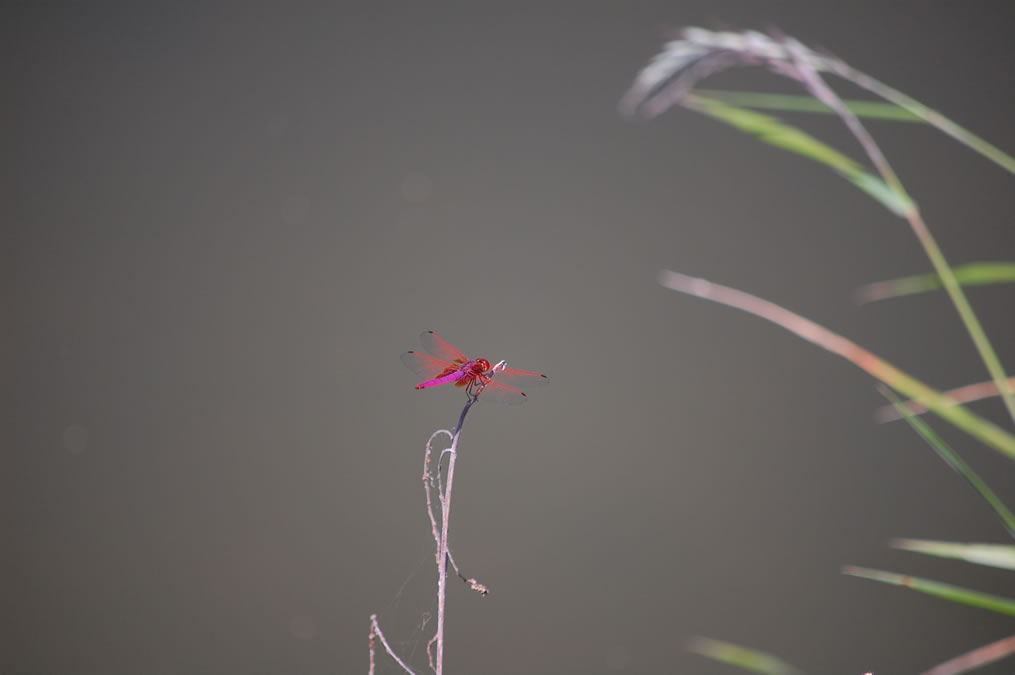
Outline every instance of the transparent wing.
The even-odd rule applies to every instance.
[[[420,340],[426,352],[437,358],[450,362],[466,362],[468,359],[462,351],[452,345],[439,335],[432,331],[425,331],[420,336]]]
[[[493,374],[493,381],[514,387],[528,388],[534,386],[539,386],[548,383],[548,377],[541,373],[510,368],[506,368],[502,371],[498,371]]]
[[[521,404],[527,400],[525,393],[511,386],[495,381],[490,381],[482,390],[479,395],[479,400],[483,401],[508,404],[513,405]]]
[[[460,365],[440,360],[419,352],[409,351],[401,355],[401,360],[403,364],[419,376],[427,380],[435,377],[448,368],[456,368]]]

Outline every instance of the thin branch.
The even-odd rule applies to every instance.
[[[403,670],[411,675],[415,675],[415,673],[394,651],[386,639],[379,625],[376,614],[372,614],[370,618],[371,626],[369,636],[369,666],[368,675],[374,675],[375,671],[375,641],[379,638],[383,646],[389,655]]]
[[[446,451],[449,455],[445,484],[439,492],[439,499],[441,506],[441,522],[440,533],[437,539],[438,595],[438,610],[436,639],[436,653],[431,665],[437,675],[442,675],[443,669],[444,635],[446,608],[447,569],[450,556],[448,545],[449,524],[452,492],[458,444],[466,417],[471,407],[478,399],[483,387],[470,397],[463,409],[454,432],[451,436],[451,445]],[[427,494],[429,508],[430,498],[428,489]],[[427,452],[429,457],[429,442]],[[430,649],[428,644],[428,654]]]
[[[442,675],[444,646],[448,565],[452,566],[456,575],[465,583],[485,597],[489,593],[489,588],[474,578],[467,578],[462,574],[449,549],[448,540],[451,500],[458,445],[467,414],[489,381],[489,379],[474,391],[470,390],[468,399],[460,414],[457,424],[453,432],[446,429],[438,429],[428,438],[425,448],[422,478],[426,500],[426,508],[436,546],[435,559],[438,572],[438,609],[436,634],[427,642],[427,651],[430,668],[438,675]],[[389,654],[408,672],[413,673],[390,647],[384,637],[376,620],[376,615],[372,615],[370,639],[370,675],[375,671],[375,637],[379,637]],[[431,472],[434,439],[444,434],[450,438],[450,446],[441,451],[436,472]],[[441,509],[440,525],[436,516],[431,492],[431,488],[436,488]],[[445,453],[449,456],[445,478],[442,482],[441,471],[441,461]],[[501,361],[493,367],[494,373],[503,371],[506,361]]]
[[[451,566],[454,570],[459,579],[460,579],[473,590],[479,593],[481,596],[486,597],[489,593],[489,589],[486,585],[471,577],[467,577],[462,573],[460,571],[454,557],[449,549],[448,554],[448,558]]]
[[[439,528],[436,518],[434,514],[431,493],[432,479],[430,471],[430,466],[432,455],[432,445],[434,440],[437,436],[442,434],[446,435],[452,440],[455,438],[451,432],[445,429],[439,429],[432,434],[428,440],[426,446],[422,479],[424,483],[427,509],[427,513],[431,523],[432,532],[435,542],[439,544],[440,539]],[[435,551],[435,560],[439,567],[439,551]],[[439,481],[440,472],[438,467],[437,477]]]

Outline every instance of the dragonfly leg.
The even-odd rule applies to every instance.
[[[483,388],[491,381],[491,377],[483,374],[480,374],[475,376],[469,384],[469,388],[468,392],[471,398],[475,398],[479,395]]]

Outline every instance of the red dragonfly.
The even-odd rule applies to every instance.
[[[547,376],[540,373],[504,367],[495,371],[487,359],[470,359],[460,350],[432,331],[426,331],[419,336],[424,348],[431,356],[418,352],[410,351],[403,354],[400,359],[407,367],[425,380],[414,387],[418,390],[454,382],[456,387],[465,387],[469,396],[478,396],[481,392],[484,400],[513,404],[518,404],[526,401],[526,394],[517,387],[549,382]]]

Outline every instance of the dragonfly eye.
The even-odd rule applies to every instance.
[[[481,372],[487,372],[491,370],[491,365],[489,361],[485,359],[477,359],[476,364]]]

